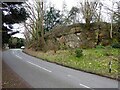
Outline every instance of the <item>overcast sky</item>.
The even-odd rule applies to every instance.
[[[80,2],[84,2],[86,0],[42,0],[46,3],[45,7],[49,7],[49,5],[53,6],[57,9],[62,10],[63,5],[63,1],[66,3],[67,7],[68,11],[69,10],[74,6],[79,6],[80,4]],[[19,27],[20,29],[19,29],[20,31],[21,32],[13,36],[17,37],[22,38],[25,36],[22,34],[24,31],[24,29],[22,25],[20,24],[18,25],[14,25],[16,29],[17,28]],[[99,0],[105,5],[103,6],[112,7],[112,2],[116,2],[120,1],[120,0]],[[103,9],[103,16],[105,20],[109,20],[110,16],[109,18],[107,14],[106,16],[106,10]],[[96,1],[94,0],[87,0],[90,1]],[[31,2],[34,0],[29,0]],[[22,28],[20,28],[21,26]]]
[[[79,5],[80,2],[83,2],[84,4],[85,0],[44,0],[44,2],[50,3],[51,1],[51,5],[52,4],[57,8],[61,10],[62,9],[63,1],[66,2],[68,9],[70,10],[72,6],[76,6]],[[91,2],[95,1],[99,1],[103,2],[104,5],[112,7],[110,6],[112,6],[112,2],[115,2],[120,1],[120,0],[87,0],[89,1],[93,1]]]

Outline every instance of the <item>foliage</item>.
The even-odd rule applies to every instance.
[[[85,2],[83,3],[85,4],[81,3],[81,11],[83,15],[83,17],[85,21],[87,30],[90,30],[90,24],[92,21],[93,23],[94,17],[96,13],[98,2]]]
[[[28,5],[28,11],[30,15],[29,20],[25,26],[26,28],[26,40],[28,44],[26,45],[30,45],[33,48],[42,48],[44,51],[43,47],[45,46],[45,42],[48,48],[50,46],[47,44],[47,40],[54,38],[59,38],[64,35],[64,36],[75,32],[76,36],[79,32],[81,34],[80,37],[80,43],[83,48],[93,47],[96,45],[105,45],[103,46],[96,46],[96,48],[100,48],[101,50],[105,46],[110,44],[109,29],[110,31],[110,23],[104,22],[102,22],[102,10],[103,4],[100,2],[99,1],[95,2],[87,2],[81,3],[81,4],[80,8],[73,6],[70,11],[66,11],[65,9],[67,9],[65,4],[63,3],[64,4],[62,12],[54,7],[55,6],[42,9],[46,3],[41,3],[41,1],[37,2],[37,0],[33,0],[36,2],[32,5]],[[70,28],[67,26],[75,22],[76,24],[76,18],[78,18],[77,14],[81,13],[83,17],[82,20],[84,19],[84,21],[82,21],[80,28],[76,26],[75,29]],[[66,49],[66,47],[67,46],[62,45],[60,46],[56,46],[59,47],[61,49]],[[43,34],[44,34],[42,40],[40,40],[42,35]],[[46,31],[50,31],[51,32],[46,32]],[[62,13],[66,13],[65,15]],[[90,31],[86,31],[86,29],[88,30]],[[118,36],[120,35],[116,35],[116,37]],[[57,43],[56,41],[53,43]],[[42,49],[38,49],[36,50],[40,50]],[[80,16],[79,20],[81,18]],[[115,32],[114,36],[116,34]],[[57,35],[58,33],[59,35],[59,36]],[[66,41],[67,42],[66,40],[65,45],[66,45]],[[84,22],[85,20],[85,23],[82,22]],[[90,43],[92,44],[87,44]],[[46,40],[43,40],[44,39]]]
[[[112,46],[114,48],[120,48],[120,43],[113,43]]]
[[[101,45],[97,45],[96,48],[99,49],[104,49],[105,47]]]
[[[111,51],[112,51],[112,47],[110,46],[106,46],[104,49],[103,55],[106,56],[112,56],[113,55]]]
[[[21,48],[21,46],[24,46],[24,39],[15,37],[11,37],[9,40],[9,44],[8,42],[10,48]]]
[[[2,12],[2,35],[3,41],[2,39],[2,44],[8,43],[10,37],[15,34],[19,32],[20,31],[16,31],[16,32],[12,30],[13,28],[13,26],[12,25],[16,23],[20,23],[26,20],[28,14],[26,13],[25,9],[22,5],[22,2],[0,2],[2,5],[2,7],[0,9]]]
[[[78,56],[78,58],[82,56],[83,56],[83,50],[79,48],[78,47],[75,51],[76,55],[77,58]]]
[[[63,44],[60,45],[60,50],[67,50],[67,46]]]
[[[62,15],[62,21],[64,25],[68,25],[71,24],[76,23],[77,19],[76,21],[77,14],[79,13],[79,8],[74,6],[73,6],[70,11],[68,11],[67,15]]]
[[[44,21],[45,19],[44,25],[45,23],[44,27],[45,31],[49,31],[50,30],[57,24],[61,24],[62,23],[61,18],[60,11],[54,8],[55,7],[50,7],[49,10],[47,10],[44,16]]]
[[[27,53],[31,55],[35,56],[39,58],[43,58],[41,59],[46,60],[48,61],[57,63],[63,65],[77,69],[98,74],[105,76],[113,77],[114,78],[118,78],[118,71],[119,73],[118,66],[119,68],[118,63],[118,58],[116,57],[120,56],[118,54],[118,49],[113,49],[115,48],[110,49],[109,53],[110,51],[112,55],[112,57],[108,56],[107,56],[104,54],[105,50],[103,49],[99,49],[93,48],[95,49],[83,49],[83,54],[84,56],[80,58],[78,58],[74,55],[76,54],[72,54],[70,53],[74,51],[74,50],[70,52],[69,50],[60,50],[58,51],[54,54],[53,54],[50,52],[48,52],[44,53],[39,51],[37,52],[29,50],[26,50],[26,54]],[[112,61],[112,71],[113,72],[109,73],[109,69],[108,65],[109,61]]]
[[[113,20],[116,24],[115,28],[116,30],[116,35],[115,35],[118,39],[119,43],[120,41],[120,1],[115,3],[117,4],[117,8],[116,6],[117,9],[114,13],[113,18]]]
[[[114,11],[112,12],[114,12],[113,17],[114,22],[116,22],[119,26],[120,22],[120,1],[118,2],[116,2],[117,7],[115,8],[118,10]]]
[[[72,7],[70,11],[69,12],[69,16],[68,16],[70,21],[74,23],[75,23],[76,19],[77,12],[78,14],[79,12],[79,8],[75,7]]]
[[[24,24],[25,28],[25,32],[24,35],[26,39],[26,44],[28,48],[31,48],[35,50],[45,50],[46,52],[46,42],[44,36],[45,33],[44,28],[44,21],[43,23],[44,19],[44,13],[43,6],[43,2],[36,0],[32,1],[35,3],[31,3],[30,1],[27,2],[26,0],[26,9],[29,14],[29,18],[28,19]]]

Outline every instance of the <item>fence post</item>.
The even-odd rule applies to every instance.
[[[109,64],[109,73],[111,73],[112,69],[112,61],[109,61],[108,66]]]

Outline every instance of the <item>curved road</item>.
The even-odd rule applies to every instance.
[[[51,63],[44,61],[28,55],[24,53],[23,53],[21,49],[12,49],[10,50],[4,51],[2,57],[3,55],[3,58],[4,62],[8,64],[15,72],[27,82],[34,88],[87,88],[89,90],[93,90],[97,88],[113,88],[111,89],[114,90],[118,90],[118,81],[103,77],[87,73],[79,71],[64,67]],[[116,89],[112,89],[114,88],[116,88]]]

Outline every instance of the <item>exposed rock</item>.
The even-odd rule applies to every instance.
[[[72,28],[69,33],[72,34],[70,33],[75,33],[75,28]]]
[[[47,50],[52,50],[56,51],[57,50],[59,45],[58,46],[58,42],[56,42],[56,41],[53,37],[52,39],[48,39],[47,42]]]
[[[80,43],[79,45],[80,41],[80,38],[75,34],[72,34],[64,36],[65,42],[66,45],[71,48],[75,48],[80,47]]]
[[[67,42],[66,45],[71,48],[78,48],[79,47],[79,43],[78,42],[70,41],[71,42]]]
[[[78,34],[78,36],[82,34],[80,33],[76,33],[77,36]]]
[[[99,44],[104,45],[108,45],[110,44],[109,29],[108,27],[106,30],[106,28],[103,24],[102,28],[104,29],[102,29],[98,32],[97,28],[96,27],[92,27],[94,28],[88,31],[89,30],[85,30],[85,28],[84,24],[74,24],[76,25],[65,26],[61,26],[55,27],[53,31],[47,34],[46,33],[47,39],[51,39],[55,42],[50,41],[50,43],[48,40],[48,45],[53,48],[56,45],[58,45],[59,48],[62,44],[62,47],[66,47],[67,46],[69,48],[79,48],[77,47],[84,48],[92,48],[96,46],[98,44],[96,43],[98,40],[99,37]],[[56,38],[56,40],[53,39]]]
[[[65,36],[61,36],[58,40],[60,44],[64,44],[66,40],[65,41]]]

